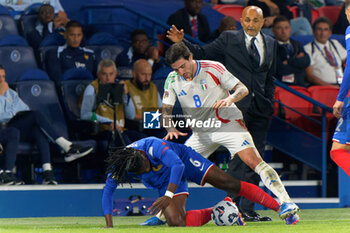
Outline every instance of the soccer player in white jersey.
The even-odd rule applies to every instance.
[[[263,161],[259,153],[256,149],[251,136],[244,124],[242,114],[235,104],[238,101],[248,94],[248,89],[219,62],[203,60],[194,60],[191,53],[184,43],[174,43],[166,52],[166,59],[168,64],[170,64],[174,71],[169,74],[165,83],[162,108],[163,124],[168,132],[165,139],[177,138],[185,135],[170,124],[172,120],[172,110],[177,97],[183,110],[184,116],[197,122],[211,119],[216,122],[205,129],[205,124],[196,124],[192,129],[193,133],[185,144],[193,149],[206,158],[220,146],[226,147],[230,152],[232,157],[236,154],[252,169],[260,176],[263,182],[278,198],[281,203],[281,208],[280,217],[283,219],[290,218],[291,222],[295,223],[299,221],[299,217],[296,213],[299,209],[297,205],[293,203],[279,177],[275,170]],[[219,128],[217,123],[222,125]],[[233,91],[232,95],[228,91]]]

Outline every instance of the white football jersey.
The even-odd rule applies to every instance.
[[[165,83],[163,98],[163,104],[174,105],[176,101],[176,98],[178,98],[182,108],[185,117],[193,119],[205,121],[209,118],[222,121],[223,123],[227,123],[232,120],[243,119],[242,114],[235,104],[233,104],[227,108],[223,108],[217,111],[212,109],[213,105],[219,100],[226,98],[229,94],[229,92],[239,81],[236,77],[231,74],[221,63],[207,60],[200,60],[196,62],[198,66],[192,81],[187,81],[181,76],[174,71],[169,74]]]

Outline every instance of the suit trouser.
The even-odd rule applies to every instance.
[[[4,150],[3,153],[5,157],[5,163],[4,170],[11,170],[13,169],[15,165],[17,152],[19,140],[20,140],[20,132],[16,128],[8,127],[8,128],[0,130],[0,142],[3,146]]]
[[[28,142],[35,142],[38,148],[42,163],[42,164],[46,163],[50,163],[50,157],[49,136],[53,141],[60,137],[52,128],[48,120],[44,115],[37,111],[24,111],[26,112],[21,112],[17,114],[12,118],[8,124],[10,126],[16,128],[20,131],[20,140]]]
[[[255,145],[261,156],[263,157],[265,146],[268,128],[269,126],[270,118],[266,117],[259,117],[247,112],[244,116],[245,123],[253,139]],[[260,176],[243,162],[240,158],[236,155],[233,159],[229,161],[228,166],[229,167],[227,172],[231,175],[237,179],[248,182],[254,184],[258,186],[260,181]],[[229,195],[233,198],[236,203],[240,202],[240,206],[241,210],[246,211],[254,210],[255,203],[248,200],[249,199],[237,197],[236,195],[230,193]]]

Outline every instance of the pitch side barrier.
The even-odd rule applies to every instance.
[[[301,112],[291,107],[286,105],[279,100],[275,100],[281,108],[281,106],[298,114],[304,118],[321,126],[321,138],[314,135],[294,125],[277,115],[273,116],[268,134],[267,141],[268,144],[302,162],[321,172],[322,176],[322,189],[321,193],[322,197],[326,197],[327,183],[327,123],[326,114],[327,112],[332,113],[332,109],[329,107],[295,90],[277,80],[275,82],[276,86],[282,88],[295,96],[299,97],[306,101],[310,102],[315,107],[319,107],[321,110],[321,120],[316,119]]]
[[[153,17],[147,15],[143,13],[137,11],[122,4],[85,4],[80,9],[83,15],[84,22],[86,25],[103,26],[119,26],[127,28],[130,31],[137,28],[141,28],[145,29],[150,33],[151,38],[158,41],[166,46],[171,46],[164,41],[159,39],[158,36],[160,34],[164,34],[166,30],[169,30],[171,26]],[[186,39],[192,42],[200,45],[204,45],[204,42],[193,38],[185,34]],[[129,34],[125,35],[125,37],[129,39]],[[115,13],[116,12],[120,13],[118,17]],[[103,17],[101,17],[101,12],[103,12]]]

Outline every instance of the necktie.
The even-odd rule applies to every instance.
[[[198,39],[198,32],[197,23],[195,18],[192,18],[192,28],[191,26],[192,33],[192,37]]]
[[[48,25],[44,25],[42,35],[43,39],[45,37],[50,33],[48,29]]]
[[[253,37],[251,40],[249,54],[251,60],[254,67],[257,68],[259,67],[260,63],[260,56],[256,46],[255,47],[255,43],[254,43],[256,39],[256,37]]]
[[[327,48],[326,45],[324,48],[325,54],[330,65],[336,67],[337,65],[333,55],[331,53]]]
[[[287,52],[290,58],[291,57],[293,56],[293,48],[291,44],[289,43],[283,45],[286,49]]]

